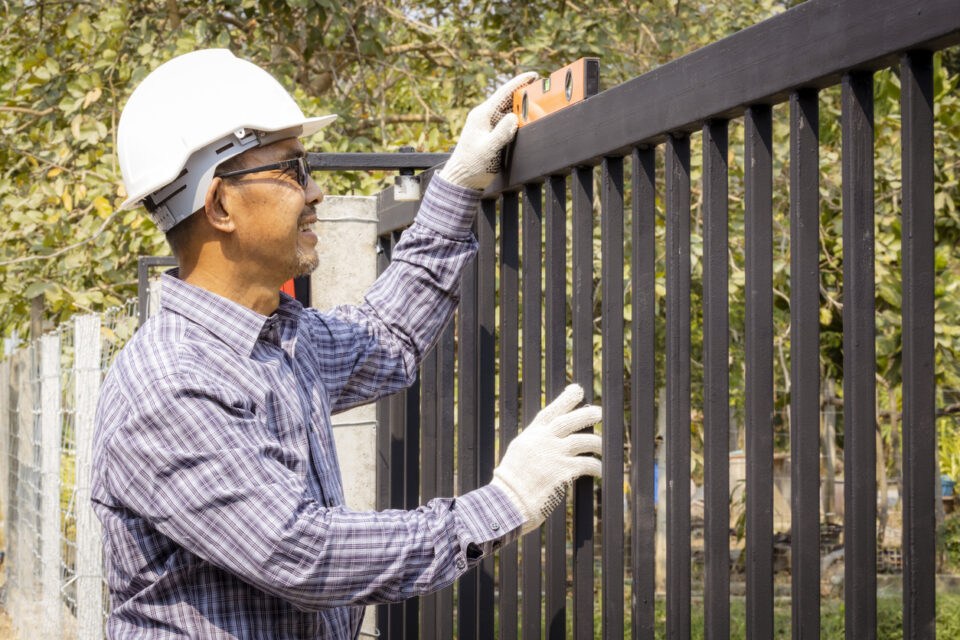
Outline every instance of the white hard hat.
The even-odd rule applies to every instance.
[[[224,49],[207,49],[184,54],[165,63],[148,75],[135,90],[123,110],[118,126],[117,143],[120,166],[128,198],[120,209],[130,209],[144,202],[157,225],[165,232],[203,206],[207,189],[219,164],[248,149],[283,139],[310,135],[334,120],[335,115],[307,118],[282,85],[264,70]]]

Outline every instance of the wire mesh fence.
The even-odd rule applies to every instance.
[[[0,366],[0,458],[7,468],[0,471],[0,544],[3,566],[1,599],[11,617],[19,637],[100,638],[109,607],[101,563],[99,526],[90,506],[90,461],[93,433],[93,413],[102,379],[116,355],[137,328],[136,299],[97,315],[78,317],[36,340],[9,348]]]

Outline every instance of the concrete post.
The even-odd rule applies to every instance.
[[[99,315],[74,316],[75,370],[74,377],[75,435],[76,457],[75,468],[76,476],[77,546],[76,574],[77,578],[77,616],[78,640],[101,640],[103,636],[103,573],[101,547],[101,526],[91,506],[92,454],[95,426],[95,412],[101,384],[101,328]]]
[[[62,413],[61,372],[60,366],[61,343],[59,334],[53,333],[40,337],[41,365],[41,403],[40,407],[41,425],[41,542],[41,605],[44,613],[41,618],[40,638],[61,638],[62,611],[60,594],[61,542],[62,535],[60,506],[61,490],[60,470]]]
[[[38,585],[39,573],[39,537],[35,519],[38,515],[39,497],[38,488],[29,477],[40,470],[40,465],[35,411],[39,409],[37,377],[39,373],[38,358],[38,341],[32,341],[25,351],[19,381],[18,428],[18,446],[17,455],[20,479],[17,495],[17,546],[15,559],[17,566],[17,604],[10,609],[16,612],[15,623],[19,637],[27,637],[28,630],[39,626],[40,602]]]
[[[8,530],[9,484],[9,476],[11,468],[11,461],[9,449],[10,437],[10,400],[12,393],[10,386],[10,374],[11,360],[9,356],[10,351],[5,351],[3,359],[0,363],[0,460],[4,464],[0,471],[0,535],[5,542],[10,539]],[[9,566],[7,562],[2,570],[4,574]]]
[[[339,304],[355,304],[361,302],[363,295],[376,279],[377,273],[376,243],[377,239],[377,214],[375,197],[329,196],[317,207],[318,221],[314,227],[320,239],[317,246],[319,264],[311,279],[311,300],[314,307],[321,310],[327,310]],[[373,403],[333,416],[332,421],[334,436],[343,477],[345,500],[350,509],[371,510],[376,509],[376,409]],[[375,608],[369,606],[362,630],[363,635],[376,635]]]

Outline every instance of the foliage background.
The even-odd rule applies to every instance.
[[[289,89],[307,114],[338,113],[337,123],[307,142],[308,149],[327,151],[389,151],[408,144],[424,152],[449,150],[467,112],[504,79],[529,68],[545,73],[585,54],[602,56],[602,88],[610,87],[800,3],[793,0],[701,0],[630,0],[610,5],[569,0],[464,0],[454,3],[437,0],[142,0],[0,0],[0,335],[26,334],[31,297],[43,295],[48,323],[64,322],[72,313],[102,310],[136,294],[136,257],[169,253],[164,239],[141,210],[117,212],[124,195],[113,143],[120,111],[133,89],[152,69],[174,56],[201,47],[224,47],[267,68]],[[899,410],[900,210],[899,82],[896,69],[879,72],[875,79],[877,334],[879,401],[892,415],[881,427],[888,443],[896,449],[894,414]],[[939,386],[960,390],[957,356],[960,347],[960,283],[958,189],[960,98],[957,94],[960,57],[956,48],[936,56],[937,357]],[[841,251],[839,90],[821,92],[821,324],[823,376],[842,379],[842,255]],[[788,432],[789,372],[789,146],[786,104],[775,108],[774,180],[776,378],[779,444]],[[742,122],[733,121],[730,138],[731,389],[743,383]],[[693,310],[700,309],[699,136],[693,136]],[[373,193],[392,176],[342,172],[321,177],[330,193]],[[700,316],[693,312],[694,404],[699,407]],[[665,294],[663,255],[658,257],[658,300]],[[629,323],[633,294],[628,280],[624,305]],[[659,303],[658,334],[663,340],[664,306]],[[629,343],[624,351],[624,369],[629,373]],[[733,410],[739,412],[742,398],[732,398]]]
[[[337,124],[307,144],[310,149],[332,151],[381,151],[409,145],[428,152],[450,149],[466,112],[502,79],[527,68],[546,72],[584,54],[603,54],[605,85],[610,86],[784,9],[785,3],[763,0],[747,7],[730,0],[693,4],[656,1],[597,7],[570,1],[512,3],[498,0],[460,2],[356,0],[341,3],[330,0],[159,0],[150,1],[4,0],[0,5],[0,132],[0,334],[23,333],[29,320],[29,299],[43,293],[49,319],[58,323],[74,312],[100,310],[134,294],[136,256],[167,253],[166,244],[142,211],[116,212],[124,196],[113,143],[120,111],[133,89],[153,68],[176,55],[201,47],[225,47],[269,69],[292,93],[307,113],[339,113]],[[364,174],[325,175],[331,193],[369,193],[382,184],[383,176]]]
[[[113,142],[119,115],[132,90],[150,71],[176,55],[204,47],[226,47],[268,69],[288,88],[307,114],[338,113],[338,121],[305,144],[313,151],[392,151],[407,144],[421,151],[444,151],[453,146],[466,113],[504,79],[526,69],[545,73],[587,54],[602,58],[602,88],[611,87],[800,3],[794,0],[627,0],[612,4],[565,0],[457,0],[216,0],[0,0],[0,336],[27,335],[31,299],[42,294],[48,323],[65,322],[73,313],[101,311],[136,294],[136,257],[168,254],[166,242],[142,210],[116,211],[124,196]],[[882,458],[893,478],[899,475],[900,346],[900,86],[896,68],[875,76],[875,152],[878,397]],[[936,356],[940,406],[960,408],[960,348],[960,213],[957,209],[960,165],[960,48],[936,55]],[[842,393],[842,268],[839,89],[821,91],[821,373]],[[789,246],[789,135],[786,104],[774,108],[775,370],[777,448],[785,451],[789,435],[790,265]],[[744,380],[743,125],[735,120],[730,127],[731,410],[741,423]],[[702,407],[701,229],[699,136],[694,135],[692,153],[692,407]],[[337,173],[320,178],[330,193],[373,194],[393,177],[385,174]],[[960,428],[954,415],[939,419],[940,467],[955,478],[960,471]],[[663,345],[665,284],[663,202],[658,200],[657,344]],[[954,516],[942,525],[940,539],[955,571],[960,525]],[[692,416],[694,475],[702,473],[702,416]],[[628,263],[624,302],[625,322],[630,323],[633,297]],[[941,631],[957,626],[955,597],[940,623]],[[897,605],[882,606],[880,619],[896,630]],[[625,380],[630,384],[630,342],[624,345]],[[596,333],[596,372],[601,371],[600,334]],[[601,291],[597,282],[594,316],[599,319]],[[594,251],[599,277],[599,234]],[[839,423],[836,443],[842,447],[843,431]]]

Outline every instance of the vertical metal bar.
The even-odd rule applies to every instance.
[[[478,395],[478,418],[477,461],[478,486],[491,482],[495,462],[496,436],[495,393],[496,378],[495,373],[496,362],[495,325],[496,267],[495,244],[496,199],[486,199],[481,202],[480,213],[477,220],[479,249],[477,260],[478,339],[477,378],[479,384]],[[481,560],[478,570],[479,587],[478,598],[478,638],[492,638],[495,634],[494,606],[495,602],[494,585],[495,559],[492,553]]]
[[[729,395],[728,246],[728,129],[726,120],[715,120],[704,124],[702,133],[703,161],[703,238],[704,246],[703,269],[704,438],[704,471],[705,505],[704,540],[705,562],[704,597],[705,616],[704,627],[706,640],[727,640],[729,633]]]
[[[458,493],[462,495],[477,488],[478,384],[477,377],[478,355],[477,259],[473,258],[465,269],[461,287],[461,298],[458,316],[459,321],[458,330],[458,419],[457,458]],[[458,580],[458,637],[468,640],[478,637],[478,572],[475,567]]]
[[[406,396],[404,392],[398,392],[389,397],[388,411],[389,415],[388,421],[390,432],[389,459],[390,481],[389,507],[396,509],[403,509],[405,502],[405,470],[404,466],[405,450],[404,446],[405,432],[405,408]],[[388,606],[389,614],[387,628],[390,637],[401,637],[404,631],[404,603],[395,603]],[[400,239],[400,232],[393,232],[390,241],[391,255]]]
[[[935,466],[934,256],[933,72],[931,52],[919,51],[906,53],[901,60],[903,217],[902,235],[902,280],[903,406],[904,410],[903,429],[903,599],[904,637],[913,640],[935,638],[936,591],[935,576],[935,502],[934,477],[931,471]]]
[[[397,392],[388,398],[388,423],[390,431],[389,467],[390,473],[390,484],[389,509],[402,509],[404,505],[404,440],[405,392]],[[404,629],[404,606],[401,602],[388,605],[388,623],[386,627],[389,637],[402,637]]]
[[[519,279],[518,271],[519,259],[519,206],[517,192],[503,194],[501,205],[500,240],[500,332],[499,355],[500,395],[499,399],[500,417],[500,448],[501,456],[518,432],[519,414]],[[504,640],[516,640],[518,631],[518,545],[514,543],[500,549],[499,557],[499,639]]]
[[[609,157],[603,160],[601,186],[601,277],[603,421],[602,428],[603,491],[601,500],[603,517],[602,536],[602,554],[603,632],[606,637],[615,638],[623,637],[624,629],[623,487],[624,397],[623,348],[624,344],[623,255],[624,202],[623,195],[623,158]]]
[[[438,344],[437,367],[437,411],[438,419],[437,442],[437,491],[439,495],[448,497],[454,495],[454,431],[455,325],[452,320],[443,331]],[[454,586],[450,585],[437,593],[437,637],[443,640],[454,637],[453,613],[454,609]]]
[[[871,640],[876,637],[876,494],[875,338],[873,139],[873,80],[870,72],[850,72],[842,80],[842,198],[843,220],[843,298],[844,450],[845,633],[848,638]]]
[[[437,490],[438,468],[437,460],[438,410],[438,385],[437,372],[439,347],[434,347],[426,356],[422,362],[420,375],[421,383],[421,471],[420,475],[421,491],[421,501],[425,503],[439,496]],[[437,640],[437,596],[435,592],[421,597],[419,611],[421,640]]]
[[[670,640],[687,639],[690,635],[690,372],[690,142],[688,136],[670,136],[666,146],[666,339],[667,401],[666,465],[667,497],[667,610],[666,633]]]
[[[389,463],[390,473],[390,508],[402,509],[404,505],[404,432],[405,402],[404,392],[399,392],[390,396],[389,403],[390,453]]]
[[[752,638],[773,638],[773,582],[772,559],[773,531],[773,383],[772,272],[772,119],[770,105],[755,105],[748,108],[745,115],[745,292],[746,436],[746,527],[747,635]]]
[[[584,401],[592,402],[593,396],[593,167],[579,167],[574,170],[571,182],[572,220],[572,301],[573,378],[584,390]],[[594,636],[594,480],[591,476],[575,480],[573,491],[573,615],[574,637],[580,640],[592,640]]]
[[[631,271],[632,289],[631,418],[631,453],[632,521],[631,525],[632,589],[632,637],[652,639],[655,631],[655,533],[656,529],[654,475],[656,424],[655,407],[656,379],[655,333],[656,319],[656,304],[655,293],[656,263],[655,146],[633,149],[631,166],[632,178],[632,244]]]
[[[405,504],[405,451],[404,444],[406,432],[405,423],[406,412],[405,407],[405,395],[402,391],[391,395],[389,408],[390,414],[389,421],[391,438],[389,463],[390,473],[390,508],[404,509]],[[390,239],[390,256],[401,238],[401,232],[392,232]]]
[[[420,504],[419,494],[420,474],[420,380],[418,375],[414,383],[403,392],[404,398],[404,421],[405,427],[404,450],[404,501],[403,508],[407,510],[416,509]],[[413,638],[419,637],[419,598],[410,598],[402,603],[404,620],[404,637]]]
[[[522,361],[523,365],[522,392],[523,425],[530,425],[541,406],[541,280],[542,192],[540,183],[532,183],[524,186],[523,193],[522,226],[522,260],[521,271],[523,336],[522,341]],[[541,528],[522,537],[522,636],[524,640],[541,638]]]
[[[545,334],[545,387],[547,402],[553,401],[562,391],[566,382],[566,263],[565,256],[566,234],[566,183],[565,176],[550,176],[547,184],[544,227],[545,237],[545,301],[544,312]],[[545,524],[545,605],[546,637],[563,640],[566,636],[566,551],[565,547],[566,501],[564,500],[548,518]]]
[[[149,264],[142,256],[138,260],[138,327],[142,326],[147,319],[149,302]]]
[[[390,480],[389,453],[390,449],[389,410],[389,399],[382,399],[377,402],[377,420],[378,424],[377,437],[377,509],[382,510],[390,508]],[[378,237],[377,256],[377,263],[378,273],[383,273],[389,265],[391,248],[390,238],[389,235]],[[386,606],[380,606],[379,610],[384,610]]]
[[[295,298],[303,307],[307,308],[311,306],[311,275],[305,275],[303,276],[298,276],[294,278],[294,292]]]
[[[404,509],[416,509],[420,504],[420,435],[421,431],[420,418],[420,379],[419,372],[412,385],[405,390],[404,415],[405,428],[404,441]]]
[[[791,492],[791,519],[792,636],[794,640],[820,638],[819,505],[820,464],[819,447],[820,410],[819,387],[819,131],[818,98],[816,90],[805,89],[793,93],[790,98],[791,146],[790,170],[791,224],[790,308],[791,312]]]
[[[390,508],[390,398],[378,400],[376,404],[377,418],[376,449],[377,453],[376,480],[376,502],[378,511]],[[377,266],[378,274],[382,274],[390,264],[391,247],[390,235],[378,236],[377,253]],[[390,605],[382,604],[377,606],[376,611],[378,628],[386,633],[389,628]]]

